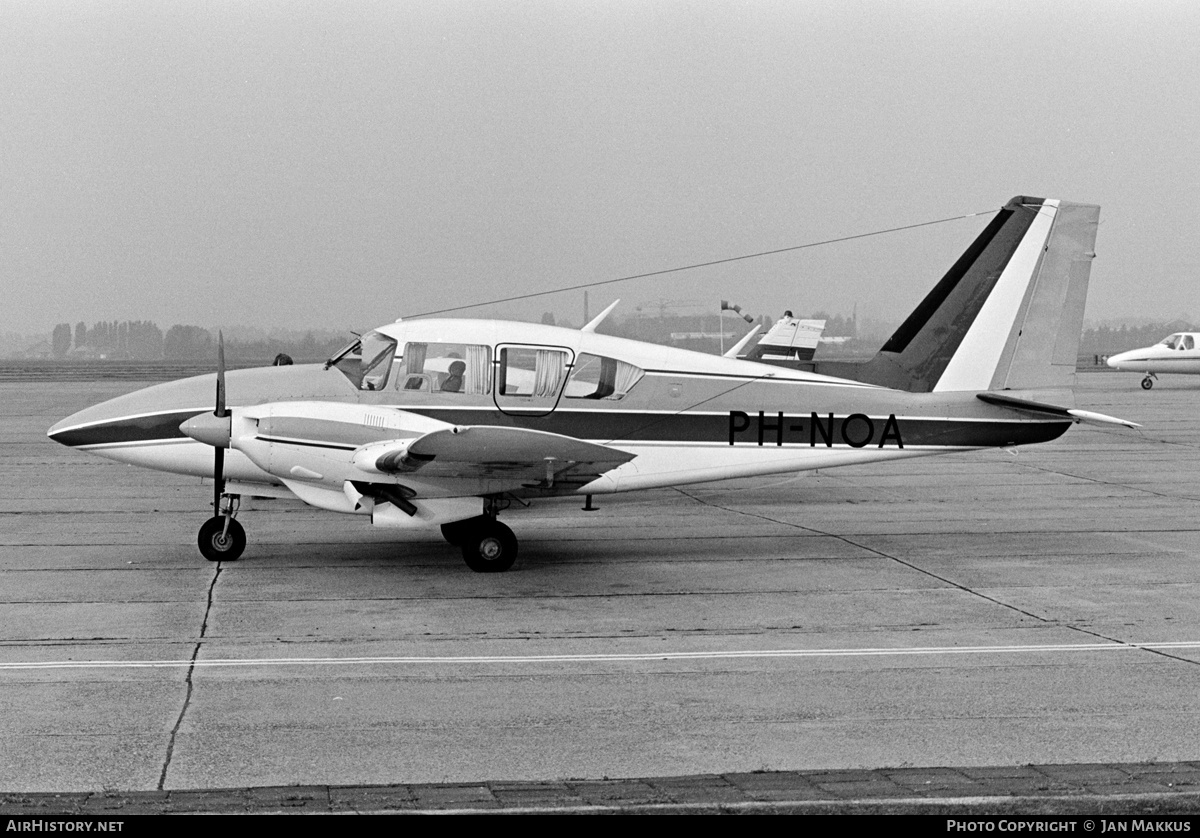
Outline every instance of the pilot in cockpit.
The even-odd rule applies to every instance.
[[[466,366],[464,362],[460,360],[456,360],[450,364],[448,376],[442,382],[440,388],[441,392],[461,392],[463,385],[463,376]]]

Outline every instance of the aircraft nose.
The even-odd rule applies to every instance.
[[[1106,362],[1108,367],[1116,369],[1119,369],[1121,364],[1128,358],[1129,354],[1128,352],[1123,352],[1109,357]]]
[[[194,415],[179,425],[180,431],[188,437],[208,445],[219,448],[228,448],[230,444],[231,432],[231,415],[220,417],[211,412]]]
[[[47,432],[49,439],[69,447],[87,449],[108,449],[133,444],[152,444],[181,438],[179,427],[180,420],[203,408],[198,405],[182,411],[163,410],[158,402],[147,389],[100,403],[77,412],[55,423]]]
[[[74,414],[59,421],[47,430],[47,437],[52,440],[61,444],[68,444],[66,441],[66,431],[77,423],[77,418],[78,414]]]

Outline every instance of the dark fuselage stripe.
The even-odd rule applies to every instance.
[[[282,437],[275,437],[260,435],[255,437],[256,440],[271,443],[308,447],[324,448],[328,449],[352,451],[357,449],[360,445],[348,444],[343,444],[331,442],[311,440],[304,440]]]
[[[186,439],[179,426],[185,421],[196,415],[195,411],[178,412],[118,419],[70,429],[53,434],[51,438],[64,445],[74,447],[121,443],[133,443],[175,439]]]
[[[931,446],[974,447],[1032,444],[1057,438],[1071,425],[1068,421],[991,420],[885,417],[856,414],[782,414],[775,412],[682,413],[670,414],[617,411],[560,411],[544,416],[512,416],[496,410],[409,407],[404,410],[452,424],[471,424],[526,428],[595,441],[711,443],[762,445],[791,445],[877,447]],[[186,439],[178,425],[195,414],[190,411],[106,422],[60,432],[52,437],[58,442],[73,447]],[[266,440],[347,450],[382,438],[379,429],[363,426],[363,438],[357,442],[344,438],[329,442],[262,437]]]
[[[480,424],[528,428],[582,439],[621,442],[722,442],[726,444],[780,445],[795,444],[819,446],[883,447],[926,446],[977,447],[1032,444],[1057,438],[1070,426],[1070,421],[948,419],[866,416],[862,414],[792,414],[773,412],[706,414],[637,414],[600,411],[586,413],[560,412],[538,417],[514,417],[499,412],[422,408],[407,408],[412,412],[453,424]]]

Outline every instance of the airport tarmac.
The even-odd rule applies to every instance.
[[[574,499],[540,502],[504,517],[521,539],[521,558],[508,574],[474,574],[439,536],[376,531],[360,519],[275,501],[246,502],[240,515],[250,543],[238,563],[209,564],[195,550],[196,530],[210,513],[211,488],[189,479],[128,467],[50,443],[44,431],[62,416],[140,386],[129,382],[0,382],[0,792],[148,793],[203,789],[529,783],[895,769],[1007,770],[1025,765],[1178,764],[1200,760],[1200,571],[1196,513],[1200,502],[1200,380],[1166,376],[1148,393],[1133,373],[1080,374],[1078,406],[1143,423],[1142,431],[1078,426],[1050,444],[606,497],[589,513]]]

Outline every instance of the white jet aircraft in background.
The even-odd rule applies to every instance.
[[[1141,372],[1146,374],[1141,383],[1143,389],[1150,390],[1158,373],[1200,374],[1200,333],[1181,332],[1172,334],[1159,343],[1146,347],[1123,352],[1108,358],[1107,365],[1115,369]]]
[[[600,317],[578,330],[520,322],[461,319],[413,319],[380,326],[325,363],[226,371],[220,354],[217,372],[143,389],[78,412],[50,428],[50,439],[118,461],[180,474],[214,478],[214,517],[201,526],[197,544],[209,560],[236,560],[247,538],[236,517],[241,495],[297,499],[320,509],[359,515],[379,527],[438,527],[475,571],[505,571],[517,557],[517,537],[497,517],[515,502],[565,495],[591,495],[1050,441],[1076,422],[1131,424],[1074,407],[1072,388],[1099,211],[1098,206],[1018,196],[1001,210],[877,354],[867,362],[816,362],[811,369],[683,350],[597,334]]]

